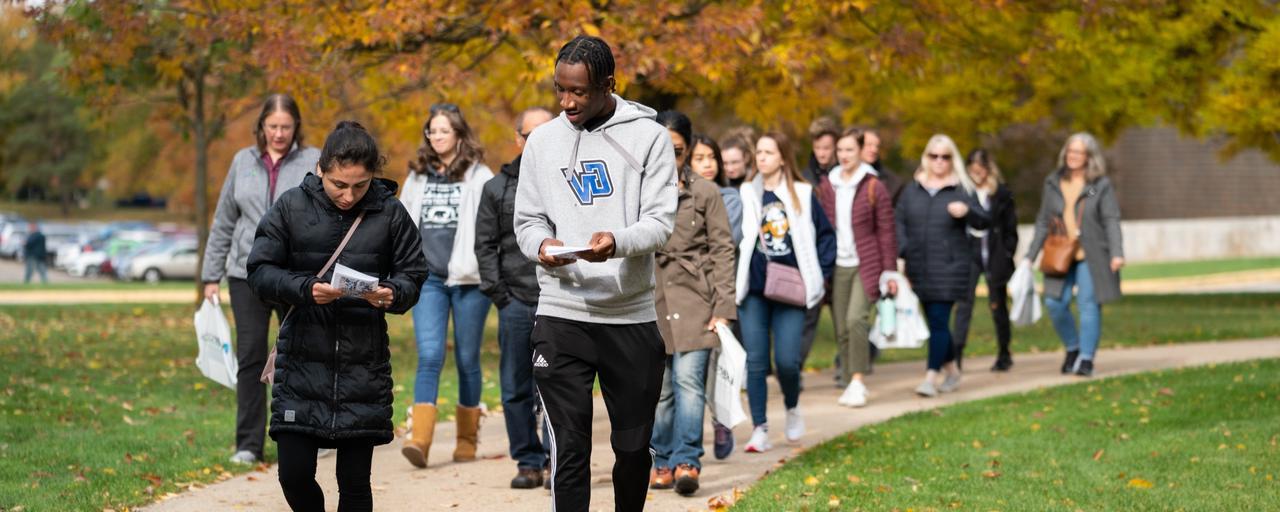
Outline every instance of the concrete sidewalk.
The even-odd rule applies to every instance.
[[[771,380],[769,412],[774,450],[764,454],[746,454],[740,450],[752,430],[748,421],[734,429],[738,449],[727,460],[717,461],[711,456],[712,442],[708,423],[701,490],[692,498],[683,498],[670,491],[651,491],[647,510],[706,510],[708,500],[719,495],[732,496],[734,489],[745,489],[782,462],[809,447],[853,429],[908,413],[955,403],[1081,381],[1080,377],[1059,375],[1061,353],[1019,354],[1012,372],[1000,374],[987,372],[991,357],[972,357],[965,362],[970,369],[959,391],[933,399],[920,399],[912,391],[924,374],[922,361],[881,365],[866,382],[872,392],[869,406],[855,410],[836,405],[838,392],[828,371],[804,375],[807,387],[799,403],[809,429],[799,444],[787,444],[783,436],[784,412],[776,382]],[[372,482],[377,510],[456,510],[545,511],[551,508],[549,493],[543,489],[518,491],[507,488],[516,466],[506,455],[505,431],[500,417],[495,414],[485,420],[481,432],[480,461],[463,464],[451,463],[454,432],[452,424],[439,424],[428,469],[414,470],[399,454],[400,441],[375,449]],[[1258,340],[1154,346],[1145,348],[1104,350],[1098,356],[1097,378],[1161,369],[1264,358],[1280,358],[1280,338]],[[268,511],[287,510],[274,468],[240,476],[165,500],[144,509],[153,511],[225,510]],[[610,471],[613,457],[609,447],[608,422],[601,398],[595,398],[594,449],[592,459],[592,510],[613,510]],[[334,456],[320,460],[317,478],[327,494],[327,510],[336,510],[337,488],[334,476]]]

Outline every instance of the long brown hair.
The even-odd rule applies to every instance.
[[[771,131],[763,134],[756,142],[757,151],[759,146],[759,141],[767,138],[773,140],[778,147],[783,168],[778,171],[783,173],[784,182],[797,213],[804,213],[799,197],[795,189],[794,183],[807,183],[799,171],[795,163],[794,150],[788,137],[781,132]],[[747,181],[753,181],[760,172],[757,165],[752,168],[751,174],[747,177]]]
[[[422,174],[435,170],[446,177],[452,182],[462,181],[473,164],[483,161],[483,150],[476,137],[456,105],[448,104],[438,104],[432,106],[423,128],[423,142],[418,150],[416,159],[409,161],[409,167],[412,172]],[[427,136],[431,121],[440,116],[446,117],[459,141],[454,159],[446,169],[440,156],[432,147]]]
[[[265,100],[260,113],[255,123],[254,132],[257,147],[260,153],[265,153],[267,149],[267,142],[264,127],[265,119],[276,112],[283,111],[289,114],[295,123],[293,135],[293,144],[299,147],[303,146],[303,133],[302,120],[297,102],[287,94],[278,93],[268,96]]]

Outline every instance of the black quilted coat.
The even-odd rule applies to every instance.
[[[385,312],[403,314],[414,306],[427,273],[418,230],[395,195],[396,183],[376,178],[364,198],[348,211],[340,211],[324,192],[320,177],[308,175],[300,186],[283,194],[259,223],[247,267],[251,287],[262,300],[294,308],[280,329],[272,394],[270,435],[291,431],[331,440],[366,439],[382,445],[393,440],[392,409],[392,378]],[[367,214],[336,262],[380,279],[381,285],[394,290],[394,302],[383,312],[361,298],[343,298],[325,305],[316,305],[310,291],[315,282],[330,282],[332,269],[321,280],[316,276],[362,209]]]

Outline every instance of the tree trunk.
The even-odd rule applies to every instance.
[[[196,152],[194,194],[198,248],[197,270],[195,280],[197,292],[196,302],[199,303],[203,295],[202,273],[205,250],[209,233],[209,225],[207,201],[207,175],[209,135],[206,124],[206,117],[204,101],[205,71],[202,67],[193,76],[193,96],[192,109],[189,113],[192,124]]]

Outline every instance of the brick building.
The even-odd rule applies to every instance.
[[[1247,150],[1228,160],[1221,159],[1218,151],[1222,144],[1182,136],[1172,127],[1126,129],[1106,151],[1109,169],[1115,184],[1124,218],[1130,220],[1280,215],[1280,165],[1257,150]]]

